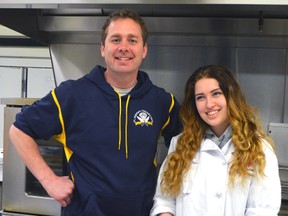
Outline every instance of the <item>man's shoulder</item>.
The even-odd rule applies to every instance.
[[[170,98],[175,96],[174,95],[166,90],[165,88],[158,86],[153,84],[152,86],[154,86],[150,89],[154,88],[153,89],[157,95],[163,98],[172,99]]]

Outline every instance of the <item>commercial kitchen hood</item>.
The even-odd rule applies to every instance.
[[[122,0],[121,2],[118,0],[1,0],[0,5],[0,24],[6,26],[38,41],[44,44],[59,43],[99,43],[99,33],[105,18],[112,10],[120,8],[130,8],[136,10],[146,21],[151,35],[156,34],[168,34],[170,33],[182,35],[233,35],[244,36],[251,35],[278,36],[288,35],[288,0],[223,0]],[[183,21],[187,25],[182,25]]]

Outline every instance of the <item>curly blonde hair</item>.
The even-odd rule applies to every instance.
[[[161,189],[163,193],[169,196],[177,196],[181,189],[184,176],[192,165],[191,162],[200,146],[205,132],[208,126],[201,118],[197,110],[195,100],[195,85],[198,80],[205,78],[212,78],[217,80],[227,102],[227,112],[228,120],[232,128],[232,142],[235,146],[235,150],[233,154],[233,158],[230,164],[229,175],[229,182],[232,186],[235,182],[236,178],[240,178],[242,183],[245,183],[245,178],[252,175],[246,168],[251,167],[254,171],[254,175],[264,176],[264,170],[266,163],[265,158],[263,154],[262,139],[265,139],[273,146],[272,140],[264,133],[262,128],[257,120],[257,114],[256,110],[250,107],[246,101],[239,84],[232,73],[226,67],[219,65],[211,65],[209,66],[201,67],[194,72],[188,80],[185,87],[185,94],[183,102],[180,109],[180,119],[183,125],[183,131],[178,140],[176,150],[168,155],[162,175],[161,184]]]

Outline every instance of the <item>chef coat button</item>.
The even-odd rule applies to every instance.
[[[192,162],[194,164],[198,164],[198,163],[197,159],[193,159]]]
[[[220,199],[222,197],[222,193],[221,192],[217,192],[216,195],[216,197]]]

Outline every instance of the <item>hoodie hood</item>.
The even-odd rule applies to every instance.
[[[104,73],[107,69],[99,65],[97,65],[84,77],[86,78],[93,82],[102,90],[111,95],[115,96],[115,92],[112,86],[107,82],[105,78]],[[137,83],[135,87],[133,88],[129,94],[133,98],[142,96],[142,95],[147,93],[151,88],[153,85],[147,73],[139,70],[138,72],[137,79]]]

